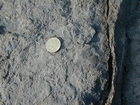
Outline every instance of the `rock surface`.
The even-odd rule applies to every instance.
[[[139,86],[140,80],[139,75],[139,61],[140,55],[138,49],[139,39],[140,19],[139,15],[140,11],[139,6],[139,0],[130,1],[126,0],[48,0],[1,0],[0,3],[0,105],[105,105],[136,105],[140,104],[139,100],[140,100]],[[62,45],[59,51],[55,53],[48,53],[45,44],[48,39],[54,37],[58,37],[60,40]],[[126,67],[130,70],[126,72]],[[129,52],[128,56],[126,52]],[[125,62],[126,59],[129,62]]]
[[[126,33],[127,35],[127,45],[126,62],[125,70],[126,74],[124,80],[124,84],[125,82],[123,90],[124,97],[123,95],[124,103],[124,104],[129,105],[139,105],[140,103],[140,89],[139,91],[140,87],[140,44],[139,46],[140,42],[140,1],[138,2],[136,2],[138,3],[134,5],[136,5],[134,11],[133,11],[131,19],[129,21]]]

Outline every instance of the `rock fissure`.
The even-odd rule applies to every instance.
[[[114,89],[113,91],[114,83],[113,85],[114,81],[113,83],[114,80],[113,79],[114,77],[113,76],[114,72],[113,74],[114,70],[113,64],[114,62],[114,55],[113,57],[114,53],[112,49],[113,44],[112,40],[113,41],[112,37],[113,38],[111,34],[110,36],[110,25],[109,21],[110,15],[109,15],[111,10],[110,9],[110,2],[111,1],[107,0],[107,14],[106,12],[107,16],[107,27],[106,34],[108,38],[108,43],[109,49],[110,51],[109,52],[108,65],[109,77],[108,84],[108,88],[107,86],[108,92],[107,97],[104,103],[106,105],[110,105],[112,103],[113,95],[114,91],[113,93]]]

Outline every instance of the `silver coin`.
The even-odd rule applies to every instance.
[[[56,52],[60,49],[61,45],[61,43],[59,39],[55,37],[51,38],[46,42],[46,48],[48,52],[52,53]]]

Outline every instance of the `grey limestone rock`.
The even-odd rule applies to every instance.
[[[137,4],[138,0],[131,1],[125,0],[53,0],[1,0],[0,3],[0,105],[105,105],[121,105],[121,103],[129,104],[127,94],[131,94],[131,92],[121,91],[122,86],[123,70],[126,53],[127,39],[126,33],[127,25],[131,20],[126,16],[131,16],[132,13]],[[58,37],[60,40],[62,45],[60,49],[57,53],[48,53],[45,46],[46,41],[52,37]],[[139,32],[138,22],[128,29],[128,35],[131,40],[137,40]],[[134,60],[137,70],[139,63],[138,59],[139,55],[133,58],[133,54],[127,58]],[[134,41],[130,46],[132,46],[139,43]],[[123,103],[122,92],[124,94],[123,97],[127,98]],[[138,92],[135,97],[140,97]],[[136,101],[133,99],[137,105],[139,98]],[[135,36],[131,37],[133,33],[135,31]],[[134,54],[135,50],[130,48]],[[124,11],[128,11],[124,15]],[[132,31],[131,29],[138,27]],[[137,91],[138,88],[134,89]],[[127,84],[127,79],[125,83]]]
[[[106,12],[106,1],[66,0],[39,0],[34,1],[28,0],[1,0],[0,24],[1,28],[0,35],[0,53],[1,57],[0,66],[1,64],[0,73],[0,82],[1,104],[12,105],[76,105],[101,104],[105,102],[106,97],[108,94],[107,90],[108,86],[109,76],[108,62],[109,56],[109,52],[108,39],[106,33],[106,17],[103,11]],[[54,36],[60,38],[62,45],[61,50],[54,54],[51,54],[46,51],[45,44],[47,40]]]

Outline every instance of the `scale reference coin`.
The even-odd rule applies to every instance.
[[[56,52],[60,49],[61,45],[61,43],[59,39],[55,37],[51,38],[46,42],[46,48],[48,52],[52,53]]]

